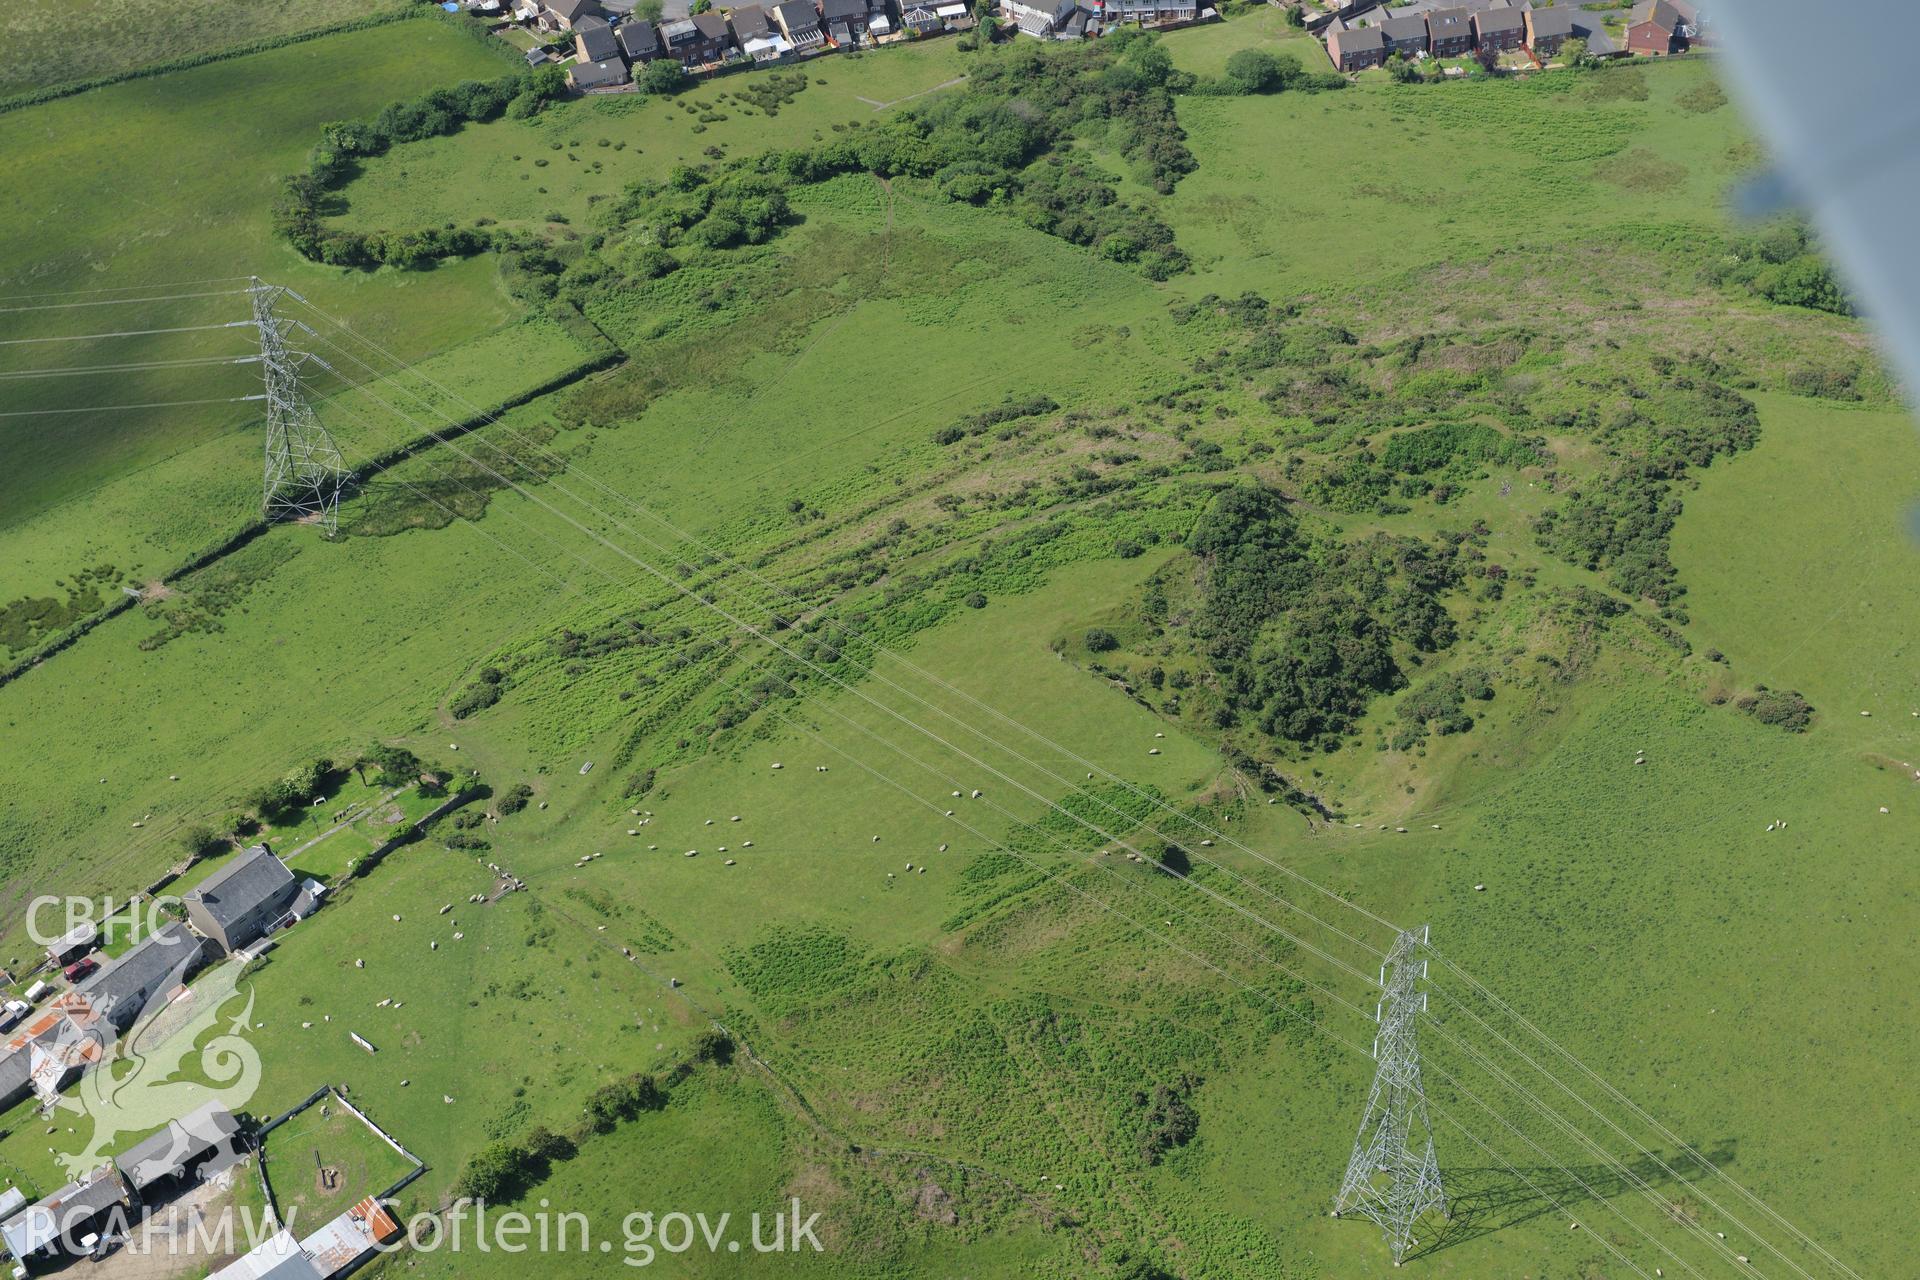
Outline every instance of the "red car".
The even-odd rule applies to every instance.
[[[63,973],[69,982],[77,982],[92,974],[100,967],[98,960],[92,956],[88,956],[65,967]]]

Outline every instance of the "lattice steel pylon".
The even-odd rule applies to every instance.
[[[1416,1241],[1412,1232],[1418,1220],[1429,1211],[1448,1212],[1422,1081],[1416,1023],[1426,1011],[1427,995],[1418,988],[1426,976],[1427,962],[1416,957],[1429,936],[1424,929],[1400,933],[1381,967],[1382,997],[1375,1014],[1378,1027],[1373,1054],[1377,1065],[1365,1112],[1332,1216],[1351,1213],[1375,1222],[1383,1232],[1397,1268]]]
[[[268,521],[294,521],[318,524],[329,539],[336,533],[338,500],[348,473],[342,454],[309,405],[299,373],[308,362],[324,365],[316,356],[290,347],[287,334],[300,324],[275,315],[275,303],[290,290],[253,279],[250,289],[254,326],[258,329],[267,407],[263,501],[263,514]]]

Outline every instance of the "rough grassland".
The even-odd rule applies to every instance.
[[[422,20],[318,40],[152,79],[132,81],[14,113],[0,134],[0,171],[34,177],[0,188],[0,232],[8,246],[0,294],[36,294],[259,274],[297,289],[327,310],[354,310],[374,338],[415,358],[483,332],[507,318],[508,308],[483,261],[407,275],[350,276],[308,265],[273,240],[265,215],[280,175],[298,166],[322,121],[369,114],[401,94],[398,86],[499,74],[500,59],[476,41],[436,22]],[[4,419],[0,444],[15,464],[0,475],[0,538],[21,520],[209,440],[243,430],[258,414],[254,406],[219,405],[183,410]],[[7,410],[131,404],[251,393],[258,383],[250,366],[217,377],[135,376],[107,384],[84,378],[8,382]],[[221,323],[247,316],[244,297],[11,314],[3,327],[11,338]],[[5,368],[61,367],[244,352],[238,337],[200,335],[58,343],[6,347]],[[136,540],[175,516],[157,513],[129,532]],[[196,289],[238,288],[239,281]]]
[[[634,179],[664,177],[675,165],[705,163],[708,147],[743,156],[775,146],[801,146],[961,76],[966,63],[954,40],[939,38],[852,58],[819,59],[796,68],[748,72],[703,85],[676,98],[603,96],[570,101],[529,121],[504,121],[415,144],[369,160],[362,173],[345,191],[344,224],[359,228],[400,228],[488,215],[504,223],[540,222],[553,212],[584,223],[592,194],[613,195]],[[742,89],[765,82],[770,75],[806,80],[806,87],[771,117],[740,99]],[[702,114],[725,118],[703,123]]]
[[[1203,163],[1170,200],[1182,243],[1197,260],[1196,285],[1230,295],[1249,287],[1276,295],[1302,289],[1349,287],[1364,280],[1434,265],[1467,262],[1520,245],[1561,245],[1637,224],[1715,223],[1728,181],[1752,161],[1730,106],[1697,115],[1675,110],[1672,99],[1712,75],[1702,63],[1623,68],[1583,78],[1542,76],[1520,83],[1414,86],[1377,84],[1278,103],[1257,99],[1186,98],[1179,114]],[[1654,181],[1621,158],[1629,150],[1677,163]],[[1644,89],[1644,99],[1610,92],[1622,83]]]
[[[269,4],[238,0],[199,0],[190,7],[147,0],[67,0],[55,5],[18,4],[0,13],[0,99],[32,90],[88,80],[280,36],[326,28],[396,7],[390,0],[292,0]]]
[[[1269,963],[1301,959],[1240,916],[1126,860],[1093,834],[1037,820],[1079,763],[1030,738],[1020,765],[950,722],[940,747],[848,692],[778,704],[847,754],[770,715],[717,734],[699,706],[714,684],[749,687],[763,666],[683,655],[726,630],[659,583],[541,504],[658,562],[665,529],[616,505],[624,493],[783,581],[876,562],[841,598],[948,683],[914,682],[923,721],[982,701],[1178,803],[1204,798],[1247,842],[1396,921],[1432,921],[1443,948],[1868,1275],[1900,1273],[1884,1207],[1913,1197],[1895,1102],[1917,1022],[1903,992],[1920,696],[1906,653],[1913,559],[1897,519],[1920,480],[1920,450],[1901,416],[1758,392],[1761,444],[1689,488],[1672,555],[1690,586],[1689,654],[1655,640],[1638,612],[1596,643],[1592,666],[1525,699],[1508,682],[1473,733],[1418,751],[1345,750],[1296,762],[1361,825],[1332,828],[1232,785],[1212,738],[1144,706],[1088,666],[1088,629],[1123,623],[1146,578],[1184,553],[1168,543],[1125,557],[1119,530],[1182,531],[1210,479],[1186,455],[1214,442],[1241,472],[1280,477],[1292,427],[1188,374],[1212,341],[1166,321],[1166,302],[1202,290],[1357,293],[1356,310],[1386,332],[1525,323],[1537,298],[1514,240],[1582,245],[1534,274],[1578,277],[1637,224],[1704,224],[1741,148],[1726,110],[1683,116],[1669,98],[1706,70],[1684,65],[1561,80],[1182,104],[1200,167],[1166,205],[1204,271],[1164,289],[998,216],[847,177],[797,197],[805,222],[775,244],[787,290],[729,295],[691,312],[674,277],[596,305],[595,321],[682,378],[628,422],[551,437],[579,469],[451,527],[322,544],[306,530],[276,530],[209,628],[141,648],[193,600],[131,614],[0,693],[10,803],[0,817],[10,904],[35,890],[119,891],[175,858],[174,831],[301,759],[394,737],[540,802],[476,829],[486,851],[410,845],[290,934],[256,977],[267,1112],[338,1080],[434,1166],[409,1207],[437,1204],[474,1150],[539,1122],[567,1128],[595,1084],[676,1063],[710,1015],[736,1028],[761,1061],[695,1072],[666,1106],[590,1143],[533,1191],[613,1225],[631,1209],[765,1209],[793,1194],[823,1205],[841,1251],[795,1267],[836,1275],[1110,1274],[1117,1244],[1147,1242],[1178,1275],[1347,1279],[1390,1274],[1375,1234],[1324,1214],[1367,1085],[1367,1059],[1307,1033],[1268,1000],[1306,1003]],[[356,226],[413,218],[436,188],[468,214],[585,216],[589,199],[719,138],[738,149],[833,125],[871,85],[878,100],[942,82],[963,59],[941,43],[808,69],[821,79],[771,122],[731,116],[695,136],[683,108],[589,104],[395,151],[346,191]],[[1446,1278],[1610,1275],[1599,1244],[1443,1128],[1462,1211],[1419,1266]],[[1739,351],[1847,347],[1856,330],[1691,293],[1658,311],[1575,283],[1545,290],[1590,318],[1568,363],[1710,347],[1702,331],[1762,335]],[[1549,495],[1505,469],[1464,480],[1457,505],[1335,520],[1345,532],[1431,533],[1484,518],[1491,553],[1553,588],[1602,582],[1541,552],[1530,527]],[[1008,398],[1043,393],[1086,416],[935,446],[933,430]],[[1821,712],[1806,735],[1783,734],[1712,700],[1758,681],[1807,691]],[[1189,1144],[1144,1162],[1138,1093],[1184,1092],[1200,1118]],[[692,632],[658,651],[558,652],[560,627],[591,635],[644,615]],[[1282,42],[1267,13],[1172,38],[1177,57],[1204,70],[1247,40]],[[1436,1104],[1484,1130],[1462,1088],[1498,1088],[1438,1035],[1429,1037]],[[1616,1183],[1586,1203],[1562,1180],[1547,1185],[1619,1239],[1663,1216]],[[1165,470],[1105,497],[1071,496],[1100,450],[1128,448]],[[989,598],[975,610],[908,583],[963,558]],[[484,664],[510,672],[502,702],[464,721],[446,709]],[[15,1115],[0,1158],[40,1177],[49,1135]],[[387,287],[441,276],[359,276],[354,318],[392,309]],[[1328,1000],[1310,1016],[1363,1047],[1370,1021]],[[985,848],[1005,836],[1073,883],[1072,892]],[[1489,631],[1533,625],[1518,591],[1473,620]],[[417,1258],[424,1274],[493,1275],[504,1259]],[[1289,888],[1270,867],[1218,847],[1210,853],[1277,894]],[[393,474],[393,486],[444,479],[447,457],[427,455]],[[484,908],[494,859],[531,885]],[[560,407],[542,400],[509,415],[513,431],[545,429]],[[1144,931],[1201,941],[1225,979]],[[1476,148],[1491,127],[1524,153],[1504,163]],[[1537,1126],[1528,1134],[1585,1170],[1589,1158]],[[445,357],[472,378],[491,362],[472,346]],[[1595,168],[1638,147],[1623,186]],[[559,157],[522,183],[512,154]],[[1358,1004],[1367,983],[1315,972]],[[371,418],[366,443],[404,433]],[[1597,465],[1571,441],[1569,473]],[[1004,505],[940,507],[954,493]]]

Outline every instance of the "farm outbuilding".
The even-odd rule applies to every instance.
[[[115,1167],[111,1163],[102,1165],[82,1179],[69,1184],[0,1224],[0,1240],[14,1259],[30,1270],[63,1255],[66,1242],[79,1242],[112,1210],[129,1204],[129,1191]]]
[[[290,1232],[283,1229],[263,1243],[211,1276],[208,1280],[327,1280]]]
[[[187,1115],[169,1122],[167,1126],[115,1158],[115,1165],[134,1193],[144,1196],[167,1183],[185,1179],[213,1161],[237,1155],[238,1120],[219,1101],[211,1101]]]

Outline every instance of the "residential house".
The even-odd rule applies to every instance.
[[[577,62],[598,62],[621,59],[621,49],[612,25],[600,15],[585,15],[573,27]]]
[[[105,1055],[105,1033],[91,1024],[84,1025],[68,1019],[61,1024],[54,1035],[34,1042],[27,1049],[31,1084],[36,1095],[46,1104],[53,1104],[69,1085],[97,1065]]]
[[[150,935],[75,988],[75,993],[87,1001],[90,1012],[105,1020],[117,1033],[126,1031],[151,1004],[172,996],[202,965],[208,957],[208,945],[180,923],[173,923]],[[190,917],[194,908],[189,900]]]
[[[771,10],[774,21],[796,51],[802,54],[815,52],[823,47],[825,37],[820,25],[818,13],[810,0],[782,0]]]
[[[895,29],[892,16],[886,0],[868,0],[867,24],[869,39],[876,41],[893,33]]]
[[[1520,48],[1525,38],[1525,14],[1520,10],[1504,6],[1476,13],[1472,17],[1476,47],[1505,52]]]
[[[623,59],[617,57],[601,62],[577,61],[568,65],[568,78],[575,89],[582,91],[611,89],[632,83],[630,71]]]
[[[724,62],[734,57],[737,52],[726,15],[722,12],[710,10],[693,16],[693,21],[701,36],[701,47],[709,54],[707,61],[711,63]]]
[[[726,17],[721,13],[710,10],[690,17],[662,23],[658,31],[670,54],[686,68],[691,69],[724,61],[732,49],[732,40]]]
[[[219,1160],[229,1163],[241,1154],[238,1148],[239,1121],[219,1101],[210,1101],[193,1112],[169,1122],[167,1126],[114,1158],[115,1166],[134,1194],[150,1200],[173,1184],[185,1183],[189,1176]]]
[[[838,48],[849,48],[866,37],[868,17],[866,0],[821,0],[821,17],[829,38]]]
[[[653,24],[645,19],[630,17],[614,30],[626,57],[633,66],[640,66],[661,56],[664,51]]]
[[[1537,57],[1544,59],[1557,53],[1564,42],[1573,36],[1574,21],[1571,9],[1557,8],[1530,10],[1526,13],[1526,44]]]
[[[113,1209],[126,1207],[130,1199],[129,1190],[113,1164],[108,1162],[81,1179],[69,1184],[0,1224],[0,1241],[16,1262],[30,1272],[64,1255],[68,1244],[80,1244]]]
[[[1625,33],[1627,51],[1635,54],[1658,55],[1670,54],[1684,48],[1683,21],[1679,13],[1668,0],[1639,0],[1630,13]]]
[[[1386,42],[1380,27],[1362,27],[1334,31],[1328,36],[1327,47],[1329,55],[1337,69],[1343,72],[1353,72],[1381,65],[1387,59]]]
[[[46,1008],[33,1013],[0,1047],[0,1106],[9,1106],[31,1093],[38,1093],[45,1100],[103,1056],[104,1043],[109,1037],[107,1030],[98,1029],[99,1018],[90,999],[76,991],[63,994]]]
[[[23,1048],[7,1050],[0,1058],[0,1110],[8,1109],[32,1092],[31,1055]]]
[[[913,0],[901,0],[901,26],[905,30],[918,35],[927,35],[943,30],[945,23],[934,3],[917,3]]]
[[[604,17],[596,0],[542,0],[542,11],[539,23],[550,30],[571,30],[581,18],[590,15]]]
[[[290,869],[264,845],[253,845],[182,898],[190,922],[201,935],[217,943],[227,954],[240,950],[271,931],[291,912],[302,889]],[[574,30],[581,63],[607,60],[620,61],[617,43],[603,17],[584,18]]]
[[[1076,0],[1001,0],[1000,7],[1003,18],[1012,21],[1022,33],[1043,38],[1051,37],[1071,22],[1077,10]]]
[[[1388,18],[1378,28],[1385,42],[1388,57],[1396,54],[1409,59],[1428,51],[1429,41],[1426,21],[1422,15],[1415,14]]]
[[[781,61],[791,53],[793,46],[778,29],[765,9],[758,4],[736,7],[728,13],[735,40],[744,54],[759,65]]]
[[[1429,50],[1435,58],[1462,56],[1473,48],[1473,32],[1470,13],[1462,8],[1431,10],[1427,15]]]
[[[1103,23],[1108,26],[1136,22],[1144,26],[1170,25],[1195,21],[1198,15],[1197,0],[1107,0],[1099,12]]]

